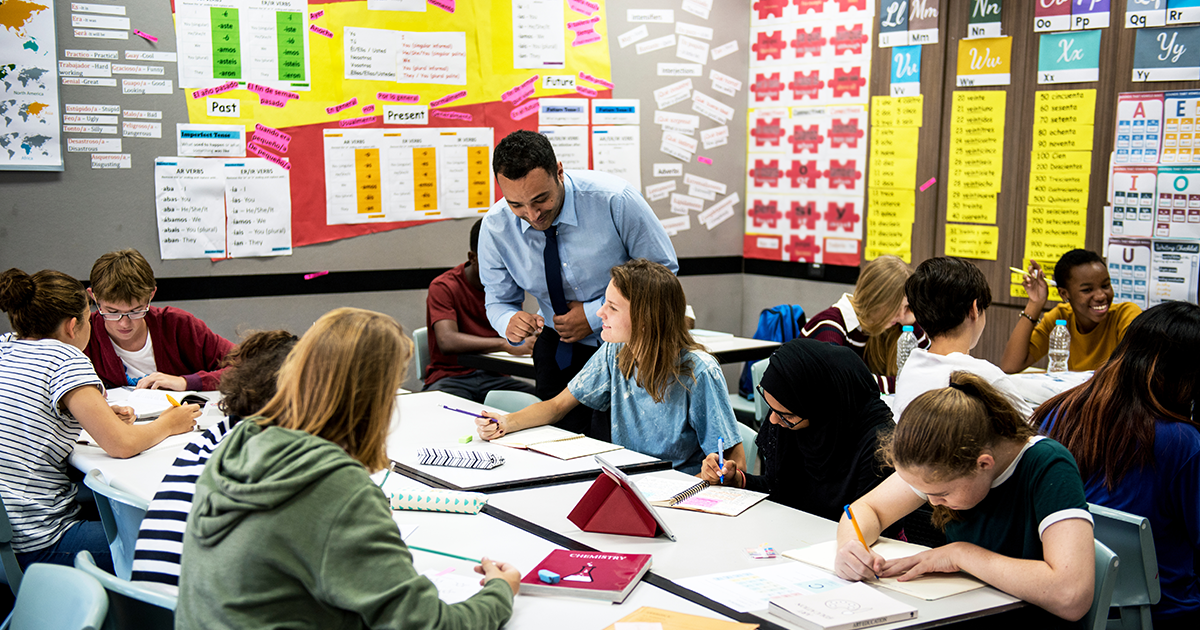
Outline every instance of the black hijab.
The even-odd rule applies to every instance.
[[[863,361],[848,348],[801,337],[782,345],[772,356],[760,384],[780,405],[810,423],[805,429],[791,430],[768,422],[761,428],[757,443],[764,461],[764,474],[773,499],[797,509],[835,520],[839,518],[842,506],[858,498],[883,480],[887,472],[874,459],[879,433],[894,428],[891,411],[880,398],[877,384]]]

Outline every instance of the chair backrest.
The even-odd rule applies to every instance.
[[[1108,613],[1111,603],[1114,586],[1117,580],[1119,560],[1116,554],[1097,539],[1095,543],[1095,578],[1093,603],[1080,623],[1082,630],[1104,630],[1107,625]]]
[[[414,351],[414,357],[415,367],[417,371],[416,378],[423,383],[430,360],[430,354],[428,342],[428,331],[427,327],[422,327],[413,331]]]
[[[123,579],[130,579],[132,563],[139,528],[149,506],[148,501],[124,491],[114,488],[103,479],[99,470],[92,470],[86,476],[83,483],[94,492],[97,507],[109,545],[113,555],[113,564],[117,575]]]
[[[0,577],[8,584],[14,596],[18,594],[23,574],[15,555],[12,545],[13,531],[2,499],[0,499],[0,563],[3,567],[3,573]]]
[[[13,630],[99,630],[109,606],[104,588],[95,578],[75,568],[52,564],[38,563],[30,566],[24,576],[23,585],[11,615],[3,627]]]
[[[1089,504],[1089,510],[1092,514],[1095,522],[1094,536],[1117,554],[1121,561],[1121,567],[1112,597],[1112,606],[1120,607],[1153,605],[1159,603],[1161,596],[1157,560],[1150,522],[1146,518],[1099,505]]]
[[[508,413],[519,411],[530,405],[534,404],[541,401],[538,397],[525,392],[510,390],[493,390],[488,392],[485,398],[485,405],[497,408]]]
[[[752,390],[756,394],[754,398],[756,424],[761,428],[762,424],[766,422],[769,411],[765,403],[757,393],[757,388],[765,371],[769,364],[769,358],[757,361],[751,366],[752,386]]]
[[[166,585],[122,580],[98,567],[89,551],[80,551],[75,560],[75,567],[96,579],[108,593],[109,603],[103,626],[104,630],[128,628],[137,628],[147,630],[171,630],[174,626],[174,613],[177,603],[177,588]]]
[[[753,429],[740,422],[736,423],[739,430],[739,434],[742,439],[742,443],[746,460],[746,468],[748,473],[755,475],[761,474],[761,468],[758,456],[758,448],[756,444],[757,432]]]

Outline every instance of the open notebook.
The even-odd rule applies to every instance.
[[[651,505],[731,516],[737,516],[754,505],[766,498],[766,494],[737,488],[722,486],[712,486],[705,481],[694,478],[663,477],[650,475],[638,477],[635,483]]]
[[[605,442],[550,426],[542,426],[516,432],[491,441],[491,443],[518,449],[526,449],[549,455],[564,460],[568,460],[623,449],[624,447]]]
[[[963,573],[954,574],[931,574],[906,582],[900,582],[894,578],[882,578],[872,583],[921,599],[931,601],[984,587],[983,583]],[[835,573],[834,564],[838,541],[833,540],[807,547],[783,552],[783,556],[819,567],[831,573]],[[870,549],[887,560],[892,560],[910,556],[928,550],[930,547],[884,538],[880,538]]]
[[[168,394],[178,402],[188,395],[194,395],[203,396],[199,392],[187,391],[178,392],[165,390],[114,388],[106,392],[106,397],[109,404],[126,406],[134,409],[138,420],[150,420],[156,418],[173,405],[167,398]]]

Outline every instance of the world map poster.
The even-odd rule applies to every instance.
[[[57,71],[54,13],[50,0],[0,0],[0,170],[63,170]]]

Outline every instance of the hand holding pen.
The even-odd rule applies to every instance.
[[[885,559],[872,551],[866,541],[849,504],[844,506],[844,515],[853,527],[857,539],[846,543],[838,550],[835,562],[835,573],[844,579],[853,580],[863,580],[878,577],[879,570]]]

